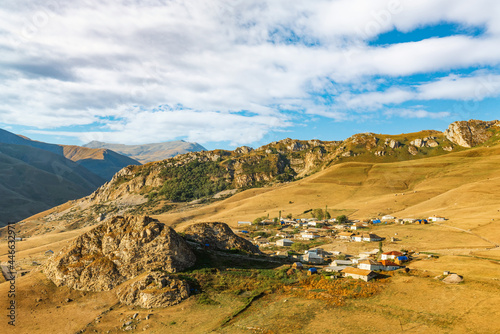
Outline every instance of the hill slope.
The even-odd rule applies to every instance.
[[[141,165],[138,161],[106,149],[93,149],[84,147],[69,145],[59,145],[46,143],[32,140],[26,137],[14,134],[0,128],[0,143],[22,145],[42,149],[65,157],[77,163],[105,180],[110,180],[114,174],[124,167],[131,165]]]
[[[134,165],[141,165],[138,161],[117,153],[111,150],[105,149],[93,149],[79,146],[61,145],[63,149],[63,153],[65,157],[77,163],[106,180],[110,180],[113,176],[115,174],[125,166]]]
[[[41,149],[29,146],[10,144],[0,144],[0,225],[4,225],[9,221],[17,221],[54,206],[65,202],[70,199],[76,199],[89,194],[102,184],[104,180],[77,164],[57,154]]]
[[[93,141],[83,146],[85,147],[92,148],[106,148],[137,160],[144,163],[163,160],[184,153],[190,152],[207,151],[204,147],[196,143],[187,142],[180,140],[181,141],[176,141],[139,145],[131,145],[115,144]]]

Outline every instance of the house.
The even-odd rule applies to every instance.
[[[372,220],[372,223],[375,224],[380,224],[381,222],[381,220],[380,219],[379,219]]]
[[[419,219],[420,220],[416,220],[415,223],[420,225],[423,224],[428,224],[428,221],[424,219],[423,220]]]
[[[381,218],[383,220],[394,220],[395,218],[395,217],[390,215],[386,215]]]
[[[368,270],[384,270],[384,265],[374,260],[370,259],[363,259],[365,260],[360,260],[358,263],[358,267],[359,269]]]
[[[351,240],[353,238],[354,234],[350,232],[342,232],[338,234],[338,235],[340,239]]]
[[[369,233],[367,234],[363,234],[357,235],[353,237],[354,241],[359,242],[366,241],[370,242],[375,241],[381,241],[382,239],[382,238],[374,234]]]
[[[417,219],[411,218],[404,218],[402,219],[404,223],[414,223],[416,220]]]
[[[377,241],[381,241],[382,239],[382,238],[375,234],[368,233],[370,234],[364,234],[362,235],[363,239],[363,241],[370,241],[368,242]]]
[[[326,267],[325,267],[322,269],[326,272],[340,272],[345,269],[351,266],[339,266],[331,265]]]
[[[261,237],[255,237],[253,243],[256,245],[261,246],[265,246],[269,245],[269,240],[267,238]]]
[[[283,238],[290,238],[293,236],[289,234],[284,232],[278,232],[276,235],[276,237]]]
[[[346,268],[341,271],[345,278],[346,277],[350,277],[354,279],[361,279],[367,282],[368,281],[374,278],[377,274],[370,270],[365,270],[357,268],[347,267],[349,268]]]
[[[304,254],[301,258],[302,261],[313,264],[321,264],[324,262],[323,257],[313,252],[307,252],[309,253]]]
[[[400,256],[404,255],[400,252],[396,251],[389,251],[391,252],[386,252],[382,253],[381,258],[383,260],[394,259],[399,256]]]
[[[248,221],[238,221],[238,226],[247,226],[252,225],[252,222]]]
[[[323,222],[317,221],[310,221],[306,224],[308,224],[308,226],[317,227],[321,227],[325,224]]]
[[[347,225],[339,224],[335,225],[334,224],[333,228],[338,230],[342,230],[347,229]]]
[[[50,256],[54,254],[55,253],[51,250],[47,250],[44,254],[46,255],[44,256]]]
[[[431,217],[429,217],[428,220],[433,222],[444,221],[447,219],[443,217],[433,216]]]
[[[307,231],[300,233],[300,237],[304,240],[312,240],[320,237],[320,236],[312,232]]]
[[[323,249],[318,247],[319,248],[313,248],[305,251],[305,253],[314,253],[318,255],[322,256],[326,253]]]
[[[399,265],[400,265],[405,262],[409,261],[409,258],[406,256],[399,256],[395,258],[395,263]]]
[[[282,240],[277,240],[276,243],[277,246],[287,247],[292,245],[294,242],[292,240],[286,239],[280,239]]]
[[[333,260],[331,264],[333,266],[351,266],[353,265],[352,261],[348,260]]]
[[[400,267],[399,265],[389,260],[381,260],[380,262],[383,266],[384,267],[380,270],[388,271],[391,271],[399,269]]]

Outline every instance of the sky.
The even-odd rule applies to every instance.
[[[473,119],[493,120],[499,118],[500,87],[500,1],[495,0],[103,0],[3,0],[0,4],[0,128],[46,142],[81,145],[93,140],[126,144],[152,143],[181,139],[200,143],[209,149],[221,148],[230,149],[243,145],[257,147],[283,138],[341,140],[360,132],[396,134],[428,129],[445,130],[453,121]]]

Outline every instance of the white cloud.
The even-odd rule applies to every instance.
[[[50,1],[18,0],[14,5],[8,2],[0,4],[0,51],[0,123],[29,125],[44,130],[73,125],[97,125],[109,132],[102,133],[108,140],[130,142],[172,139],[180,135],[199,141],[231,141],[235,143],[248,143],[259,139],[272,129],[283,129],[291,124],[289,113],[319,115],[339,120],[350,119],[351,113],[416,100],[445,99],[481,99],[498,94],[498,84],[478,86],[474,80],[481,77],[447,76],[438,80],[432,79],[416,85],[397,81],[408,76],[476,67],[498,66],[500,59],[500,2],[493,0],[318,0],[314,1],[264,0],[147,0],[126,0],[107,2],[98,0]],[[480,37],[452,36],[384,46],[370,46],[369,41],[382,33],[396,29],[405,32],[442,22],[450,22],[466,27],[484,27],[486,33]],[[161,105],[172,106],[171,110],[153,111]],[[395,83],[390,88],[380,84],[379,80]],[[435,116],[413,111],[412,115]]]
[[[449,112],[430,112],[426,110],[422,109],[389,109],[384,111],[384,114],[389,117],[393,117],[412,118],[423,118],[438,119],[448,117],[451,115]]]

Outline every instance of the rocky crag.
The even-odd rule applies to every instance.
[[[227,224],[216,222],[211,222],[209,223],[198,223],[189,226],[183,231],[186,239],[213,248],[220,250],[238,250],[251,253],[260,253],[259,248],[247,240],[234,234]]]
[[[500,122],[496,120],[492,121],[468,120],[470,121],[458,121],[450,124],[449,128],[444,132],[447,139],[456,144],[463,147],[470,148],[484,143],[490,139],[500,128]]]
[[[102,223],[80,236],[58,254],[49,260],[45,266],[44,271],[48,277],[58,286],[64,285],[77,290],[98,291],[110,290],[125,281],[150,270],[161,270],[169,272],[177,272],[194,265],[196,259],[194,254],[181,236],[172,229],[148,217],[136,217],[132,216],[124,217],[119,216]]]

